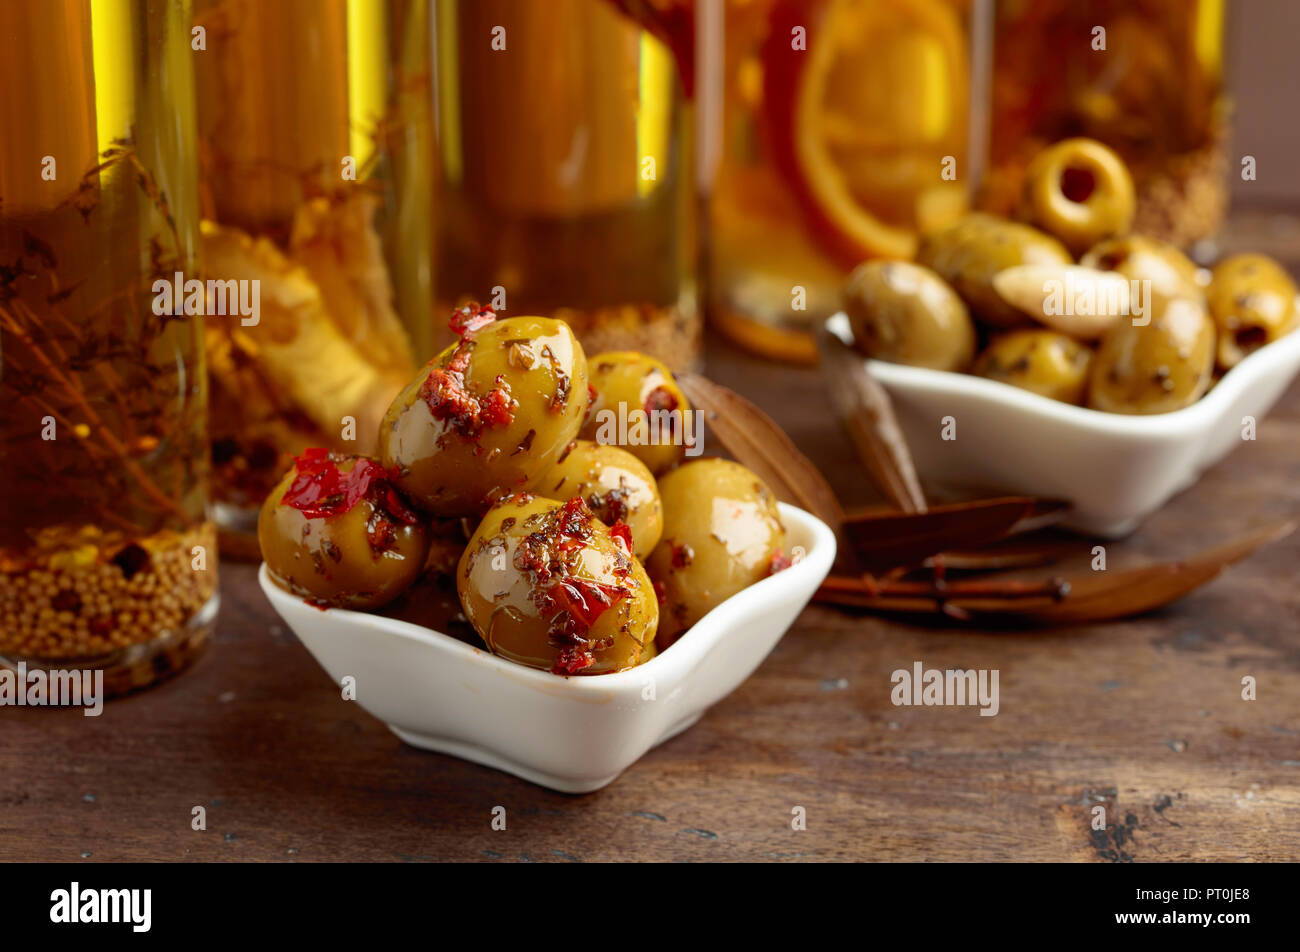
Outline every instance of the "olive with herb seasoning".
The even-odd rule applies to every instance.
[[[974,374],[1015,386],[1064,403],[1080,404],[1085,396],[1092,350],[1071,337],[1056,331],[1043,329],[1011,331],[995,337],[978,358],[972,370]]]
[[[918,247],[916,263],[931,269],[951,285],[977,318],[996,327],[1013,327],[1030,323],[1030,318],[1002,298],[993,285],[993,279],[998,272],[1016,265],[1072,265],[1073,260],[1063,245],[1053,237],[1028,225],[1002,219],[983,213],[969,213],[946,228],[924,235]]]
[[[516,493],[499,500],[482,519],[459,562],[456,575],[457,589],[467,619],[492,653],[526,666],[565,675],[594,675],[619,671],[642,663],[654,656],[659,609],[652,583],[640,563],[632,556],[625,530],[612,530],[598,520],[577,496],[562,503],[528,493]]]
[[[721,602],[780,568],[785,557],[786,536],[773,493],[752,471],[735,462],[711,458],[688,462],[667,473],[658,481],[664,509],[664,534],[646,564],[662,598],[659,643],[662,651]]]
[[[562,453],[560,459],[536,480],[533,489],[538,494],[561,502],[579,496],[600,520],[610,527],[622,522],[629,527],[633,543],[633,554],[640,559],[649,554],[658,542],[662,529],[662,507],[654,478],[645,464],[624,449],[577,439]]]
[[[1208,295],[1209,310],[1218,330],[1218,364],[1225,370],[1230,369],[1255,350],[1294,330],[1300,321],[1300,313],[1297,309],[1297,288],[1290,276],[1276,261],[1262,254],[1237,254],[1224,259],[1213,270]]]
[[[906,262],[875,261],[862,264],[852,272],[845,287],[844,304],[853,332],[855,345],[868,357],[914,366],[953,371],[963,370],[969,364],[975,350],[975,330],[966,305],[951,287],[930,269]]]
[[[322,605],[368,610],[386,604],[407,589],[422,573],[429,550],[428,529],[422,517],[412,510],[393,486],[388,473],[376,462],[366,458],[332,453],[324,449],[309,449],[296,459],[294,467],[266,499],[259,514],[258,541],[269,572],[280,586]]]
[[[666,365],[654,358],[637,351],[599,353],[589,358],[590,380],[593,390],[591,412],[580,434],[582,438],[603,444],[619,446],[638,457],[657,477],[682,458],[691,420],[691,406]]]
[[[1215,327],[1203,304],[1197,301],[1180,298],[1171,301],[1145,324],[1123,320],[1103,336],[1090,371],[1088,405],[1094,409],[1127,414],[1154,414],[1174,411],[1192,404],[1204,394],[1211,385],[1215,354]]]
[[[481,515],[496,495],[521,490],[557,459],[581,428],[589,403],[587,363],[581,346],[566,323],[551,319],[529,316],[496,321],[491,311],[470,306],[458,312],[460,340],[440,353],[394,401],[380,426],[380,462],[394,471],[396,482],[418,507],[439,517]]]

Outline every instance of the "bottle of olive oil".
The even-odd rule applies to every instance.
[[[0,6],[0,33],[7,47],[0,65],[0,202],[0,646],[0,664],[103,670],[105,690],[114,694],[143,686],[184,666],[204,645],[217,607],[214,527],[206,519],[206,391],[202,317],[155,306],[155,282],[199,275],[198,195],[195,168],[194,93],[188,5],[178,0],[8,0]]]

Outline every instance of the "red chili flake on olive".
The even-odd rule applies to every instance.
[[[502,374],[496,378],[494,388],[480,397],[466,388],[465,373],[469,366],[473,345],[472,341],[463,340],[445,368],[432,367],[418,392],[435,419],[446,422],[466,440],[475,440],[485,426],[505,426],[513,421],[515,404],[508,383]]]
[[[633,541],[630,526],[620,520],[614,523],[610,530],[611,536],[622,541],[629,555],[633,550]]]
[[[777,549],[772,556],[769,571],[770,576],[789,568],[793,565],[793,561],[785,555],[781,549]]]
[[[469,302],[454,311],[448,323],[451,330],[463,339],[472,336],[484,327],[496,320],[495,311],[489,307],[481,306],[476,302]]]
[[[391,484],[388,472],[380,464],[365,458],[357,459],[352,469],[345,474],[339,467],[340,458],[324,448],[310,448],[295,459],[295,478],[281,499],[282,504],[298,509],[308,518],[325,518],[348,512],[363,498],[369,499],[388,516],[406,525],[415,525],[419,518],[405,503]]]

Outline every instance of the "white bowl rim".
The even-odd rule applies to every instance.
[[[1253,382],[1300,359],[1300,328],[1250,354],[1228,372],[1197,402],[1178,410],[1160,414],[1139,415],[1114,413],[1063,403],[1003,382],[965,373],[916,367],[868,358],[863,358],[872,375],[887,386],[982,400],[1009,409],[1032,412],[1061,424],[1107,434],[1148,438],[1181,436],[1208,428],[1218,421],[1231,405]],[[847,315],[841,311],[827,319],[828,330],[847,343],[853,341]]]
[[[693,665],[727,634],[728,608],[741,599],[767,593],[781,586],[799,588],[804,576],[819,573],[824,578],[834,560],[837,543],[831,528],[812,514],[786,503],[777,503],[788,533],[792,525],[810,540],[803,558],[778,574],[764,578],[716,606],[673,645],[649,661],[632,668],[606,674],[563,676],[522,665],[433,629],[415,623],[371,613],[338,608],[319,609],[278,585],[271,577],[264,561],[257,572],[260,586],[281,617],[286,617],[281,605],[298,605],[332,618],[340,624],[406,638],[461,656],[466,662],[483,664],[523,683],[552,693],[558,688],[580,698],[605,699],[609,692],[632,688],[640,691],[647,678],[654,679],[667,666]],[[810,588],[810,593],[822,581],[820,577]]]

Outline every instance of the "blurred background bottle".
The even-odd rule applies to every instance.
[[[204,252],[209,278],[260,281],[260,314],[256,325],[227,320],[209,325],[207,344],[212,387],[212,448],[216,510],[226,553],[256,557],[255,529],[258,506],[298,452],[310,444],[370,453],[379,421],[388,404],[432,350],[430,14],[429,0],[197,0],[194,22],[205,31],[206,48],[195,53]]]
[[[708,193],[709,247],[709,316],[714,325],[747,349],[778,359],[807,363],[816,359],[809,328],[839,308],[839,290],[848,270],[867,257],[911,257],[919,230],[943,225],[967,207],[967,121],[969,105],[969,3],[964,0],[703,0],[721,5],[724,54],[721,61],[722,113]]]
[[[678,0],[436,0],[435,36],[438,174],[437,193],[438,224],[435,284],[440,315],[469,298],[504,309],[507,315],[544,314],[569,321],[589,352],[616,349],[644,350],[679,368],[695,363],[700,343],[692,91],[694,15],[692,4]]]
[[[1071,136],[1088,136],[1108,144],[1124,158],[1134,176],[1138,200],[1133,230],[1186,247],[1213,234],[1223,221],[1228,205],[1227,157],[1229,109],[1224,87],[1225,0],[996,0],[993,30],[991,99],[989,103],[989,159],[979,203],[994,212],[1008,213],[1014,208],[1028,162],[1044,145]]]
[[[155,308],[154,281],[198,277],[199,230],[189,9],[179,0],[8,0],[0,6],[0,34],[7,44],[0,66],[0,279],[0,664],[103,670],[107,692],[120,693],[152,683],[186,665],[205,644],[218,604],[215,534],[205,515],[207,462],[203,318]]]

